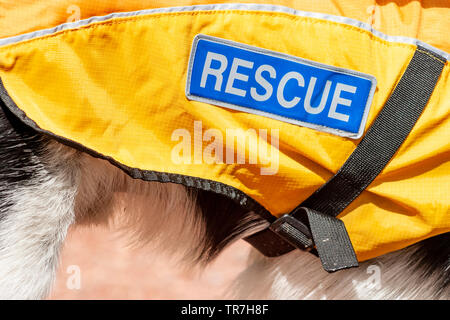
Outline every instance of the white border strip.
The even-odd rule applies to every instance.
[[[162,13],[184,12],[195,11],[217,11],[232,10],[277,12],[291,14],[297,16],[310,17],[318,19],[331,21],[352,26],[369,31],[375,36],[384,40],[391,42],[405,43],[423,47],[441,56],[447,60],[450,58],[450,54],[434,47],[417,39],[400,36],[390,36],[376,30],[369,25],[354,19],[344,17],[312,12],[301,11],[282,6],[261,4],[215,4],[213,5],[200,5],[179,7],[175,7],[152,9],[129,12],[114,13],[103,16],[96,16],[75,22],[62,24],[54,28],[46,29],[8,38],[0,39],[0,46],[3,46],[44,36],[56,33],[64,30],[75,29],[92,23],[101,22],[116,18],[129,17]]]
[[[185,93],[187,99],[219,106],[235,110],[262,116],[316,130],[354,139],[358,139],[363,135],[373,97],[375,92],[377,81],[374,76],[366,74],[356,71],[324,64],[298,57],[270,50],[252,46],[224,39],[202,34],[198,34],[194,39],[192,46],[188,67],[188,72]],[[338,73],[345,74],[371,81],[371,86],[364,109],[359,128],[357,133],[355,133],[326,126],[299,120],[264,111],[255,108],[251,108],[214,99],[191,94],[190,90],[193,67],[198,41],[205,40],[243,49],[244,50],[291,61]]]

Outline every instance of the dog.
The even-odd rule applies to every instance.
[[[132,178],[106,160],[98,159],[63,144],[47,136],[36,132],[18,119],[2,103],[0,112],[0,299],[43,299],[49,294],[58,264],[58,256],[69,226],[107,223],[112,220],[119,224],[129,235],[132,242],[141,245],[153,243],[174,254],[180,254],[186,264],[207,265],[230,244],[268,227],[268,222],[255,213],[246,211],[239,205],[221,195],[171,183],[147,182]],[[404,249],[361,263],[359,268],[346,270],[331,274],[322,270],[319,259],[308,252],[296,250],[277,258],[266,258],[256,251],[251,253],[248,266],[235,281],[225,297],[244,299],[450,299],[450,233],[428,239]],[[381,285],[368,285],[364,280],[370,271],[378,268],[381,273]]]

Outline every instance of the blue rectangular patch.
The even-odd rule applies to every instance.
[[[377,80],[372,76],[355,71],[322,64],[281,53],[205,35],[197,35],[194,40],[189,65],[186,90],[186,95],[188,99],[264,116],[334,134],[356,139],[362,136]]]

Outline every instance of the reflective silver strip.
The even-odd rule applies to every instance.
[[[46,29],[8,38],[0,39],[0,46],[7,45],[23,41],[56,33],[63,30],[74,29],[93,23],[106,21],[110,19],[164,13],[198,11],[222,11],[227,10],[250,11],[259,11],[284,13],[293,15],[331,21],[352,26],[369,31],[375,36],[384,40],[391,42],[405,43],[423,47],[449,60],[450,54],[425,43],[417,39],[400,36],[390,36],[376,30],[367,24],[350,18],[320,13],[301,11],[282,6],[275,5],[255,4],[216,4],[212,5],[201,5],[152,9],[129,12],[114,13],[103,16],[97,16],[75,22],[65,23],[53,28]]]

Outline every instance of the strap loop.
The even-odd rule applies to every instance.
[[[271,224],[270,229],[275,233],[295,247],[304,250],[309,250],[314,246],[311,233],[306,225],[289,214],[286,214],[275,221]]]
[[[342,221],[336,218],[305,207],[295,209],[295,214],[287,214],[276,220],[270,227],[271,231],[275,233],[293,246],[302,250],[312,251],[314,244],[321,260],[324,270],[328,272],[334,272],[339,270],[358,266],[358,262],[350,240],[344,224]],[[307,219],[307,226],[295,217],[303,217]]]
[[[246,240],[264,254],[268,256],[278,256],[297,248],[310,248],[304,228],[308,225],[312,239],[315,244],[325,270],[332,272],[341,269],[357,266],[356,256],[343,222],[336,218],[351,202],[361,194],[387,165],[411,131],[426,106],[440,76],[446,60],[425,48],[418,46],[408,66],[393,92],[360,143],[341,168],[334,176],[289,214],[276,221],[272,227],[246,238]]]

